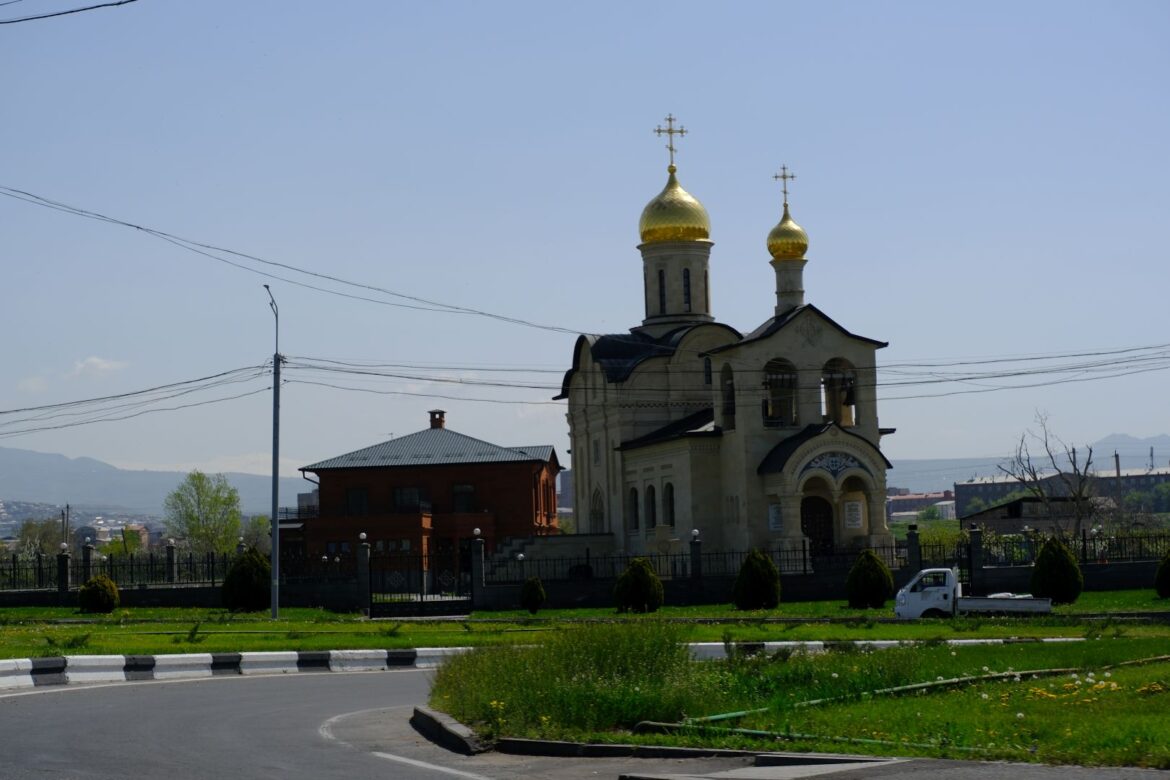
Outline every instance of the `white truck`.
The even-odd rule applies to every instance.
[[[963,597],[961,584],[954,570],[945,568],[923,569],[904,587],[899,590],[895,598],[895,616],[900,619],[914,619],[922,617],[947,617],[959,614],[1046,614],[1051,612],[1051,598],[1034,598],[1029,594],[998,593],[985,597]]]

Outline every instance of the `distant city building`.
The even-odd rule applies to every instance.
[[[886,500],[887,516],[892,516],[907,513],[916,513],[931,506],[935,506],[941,503],[950,502],[950,510],[953,518],[954,507],[953,503],[954,495],[951,490],[928,493],[911,493],[907,491],[901,491],[895,495],[888,496]]]
[[[1098,471],[1087,478],[1091,481],[1090,495],[1118,500],[1133,491],[1149,491],[1161,484],[1170,483],[1170,467],[1152,469],[1122,469],[1119,476],[1117,472]],[[977,499],[976,510],[992,506],[1014,493],[1027,490],[1017,479],[1004,475],[992,477],[978,478],[954,484],[954,496],[959,517],[965,517],[973,511],[971,503]],[[1064,480],[1058,475],[1052,472],[1041,479],[1046,494],[1052,496],[1066,496],[1068,492]]]

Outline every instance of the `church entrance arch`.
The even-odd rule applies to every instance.
[[[809,553],[814,556],[830,553],[834,549],[833,514],[833,508],[831,503],[826,499],[820,496],[813,495],[804,497],[801,502],[801,531],[809,541]]]

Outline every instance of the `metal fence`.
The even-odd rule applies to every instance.
[[[1170,554],[1170,534],[1158,532],[1113,534],[1090,530],[1085,530],[1080,536],[1065,537],[1063,541],[1081,564],[1127,563],[1157,561]],[[985,538],[983,544],[983,566],[1031,566],[1047,538],[1034,533]]]

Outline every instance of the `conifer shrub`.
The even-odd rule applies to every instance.
[[[1170,598],[1170,551],[1161,561],[1158,567],[1155,578],[1155,589],[1159,598]]]
[[[547,596],[540,578],[534,576],[526,579],[521,588],[520,595],[520,600],[521,606],[532,614],[536,614],[543,605],[547,599]]]
[[[1083,576],[1076,558],[1062,541],[1054,537],[1045,541],[1036,557],[1031,579],[1030,586],[1033,596],[1051,598],[1053,604],[1073,604],[1079,597],[1083,588]]]
[[[92,577],[79,588],[78,595],[79,607],[82,612],[91,613],[110,613],[119,606],[120,596],[118,586],[108,577],[102,573]]]
[[[780,601],[781,585],[779,572],[774,562],[766,555],[758,549],[751,549],[740,568],[733,589],[733,600],[737,609],[744,610],[774,609]]]
[[[271,567],[267,558],[254,547],[250,547],[234,560],[225,577],[222,589],[223,605],[232,612],[258,611],[269,607],[271,603]]]
[[[847,576],[846,587],[848,603],[851,608],[879,609],[883,607],[886,601],[894,595],[894,584],[892,574],[884,561],[875,554],[873,550],[867,549],[861,552]]]
[[[619,612],[651,613],[656,611],[663,605],[664,593],[661,581],[645,558],[638,557],[632,560],[625,571],[619,576],[614,589],[614,595],[616,606]]]

